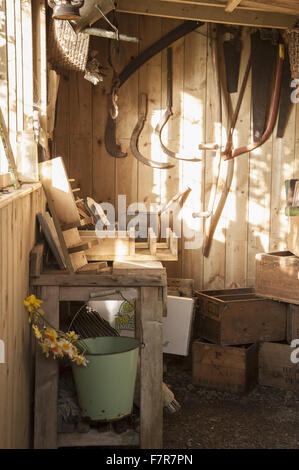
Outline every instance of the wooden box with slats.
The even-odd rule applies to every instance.
[[[298,356],[294,348],[287,344],[266,342],[260,344],[259,353],[259,384],[266,386],[268,386],[290,390],[297,391],[299,390],[299,363],[292,362],[291,354]]]
[[[299,304],[299,258],[288,251],[281,251],[283,252],[261,253],[256,255],[256,291],[258,295],[275,299],[294,304]]]
[[[230,391],[240,393],[248,392],[254,388],[257,383],[258,375],[258,343],[244,346],[222,346],[206,342],[201,339],[193,341],[193,382],[198,385],[225,391]]]
[[[286,337],[286,323],[287,313],[286,304],[268,299],[262,296],[256,295],[254,289],[248,288],[234,289],[196,291],[197,303],[196,323],[197,335],[212,342],[223,345],[240,345],[254,343],[258,341],[283,341]]]

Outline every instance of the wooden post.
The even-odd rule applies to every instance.
[[[58,361],[54,361],[52,357],[46,358],[39,346],[36,349],[36,369],[35,392],[35,406],[34,429],[34,449],[50,449],[57,448],[57,407],[58,385]],[[59,325],[59,287],[55,286],[47,286],[41,288],[41,298],[43,301],[42,307],[47,318],[56,329]]]
[[[163,442],[163,421],[162,388],[163,362],[162,357],[162,303],[159,297],[159,287],[140,287],[140,298],[136,306],[136,313],[137,333],[141,342],[141,362],[140,373],[141,387],[140,410],[141,414],[140,419],[140,440],[141,448],[148,449],[158,449],[162,448]]]

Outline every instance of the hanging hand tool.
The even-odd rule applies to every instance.
[[[198,21],[186,21],[175,28],[145,50],[128,64],[118,76],[118,88],[120,88],[128,79],[131,75],[150,59],[174,42],[200,26],[201,26],[205,23]],[[126,157],[128,154],[121,151],[121,147],[117,144],[115,135],[116,131],[116,121],[112,119],[110,111],[112,104],[113,85],[112,90],[109,96],[108,109],[109,109],[105,131],[105,144],[107,152],[112,156],[117,158]]]
[[[238,87],[239,73],[241,53],[242,45],[240,37],[241,35],[241,28],[239,27],[224,25],[221,26],[221,31],[223,39],[223,50],[225,63],[226,77],[226,81],[227,89],[228,93],[234,93],[238,91]]]
[[[209,47],[211,55],[213,68],[213,73],[216,101],[216,106],[215,125],[217,129],[216,133],[217,145],[216,159],[217,165],[217,174],[216,179],[212,186],[207,210],[207,211],[202,212],[207,214],[204,229],[205,234],[204,237],[203,251],[205,254],[205,248],[206,240],[211,239],[214,232],[211,228],[211,216],[213,215],[217,192],[218,188],[221,165],[222,130],[222,100],[221,85],[218,55],[218,34],[217,25],[209,23],[208,27]],[[206,256],[208,256],[207,252]]]
[[[107,118],[107,120],[105,130],[105,135],[104,137],[105,141],[105,145],[107,152],[117,158],[123,158],[127,156],[127,153],[122,152],[121,147],[121,146],[116,143],[116,137],[115,139],[116,131],[116,120],[112,118],[113,113],[111,113],[111,109],[115,109],[114,108],[110,108]],[[108,98],[108,107],[112,101],[111,95],[109,95]]]
[[[248,79],[252,63],[252,59],[250,54],[244,75],[239,95],[235,110],[231,120],[230,129],[228,135],[226,147],[224,151],[225,155],[231,154],[232,150],[233,142],[233,135],[235,128],[240,109],[243,99],[245,91],[246,86]]]
[[[226,157],[223,159],[227,160],[251,151],[257,148],[263,144],[270,136],[273,130],[277,116],[281,84],[283,66],[284,58],[284,46],[281,42],[278,49],[279,51],[279,55],[277,63],[275,83],[272,101],[270,114],[267,125],[266,129],[263,134],[261,138],[258,142],[254,142],[246,146],[235,149],[233,151],[229,152],[224,151],[223,154]]]
[[[226,177],[223,189],[218,204],[211,217],[207,223],[209,231],[206,226],[206,235],[204,239],[203,248],[203,253],[205,257],[208,257],[210,251],[212,239],[217,226],[225,204],[227,197],[229,193],[233,177],[234,169],[234,160],[230,160],[227,164],[226,171]],[[250,56],[246,67],[240,91],[238,99],[235,110],[231,119],[230,127],[228,135],[226,147],[225,152],[231,152],[232,145],[233,135],[243,99],[245,92],[245,90],[248,79],[251,66],[251,56]]]
[[[173,167],[175,165],[168,163],[158,162],[148,159],[142,155],[139,151],[138,147],[138,143],[139,137],[144,126],[147,114],[147,95],[143,92],[139,97],[139,116],[138,121],[134,129],[131,137],[130,144],[131,151],[135,158],[144,164],[153,168],[162,169],[168,169]]]
[[[271,83],[273,74],[276,48],[271,39],[272,38],[262,39],[261,35],[263,31],[257,31],[251,35],[252,72],[252,105],[253,127],[253,142],[259,142],[265,129],[267,112],[270,100]]]
[[[182,207],[189,195],[192,190],[190,187],[186,187],[188,188],[178,193],[169,200],[158,212],[158,216],[160,216],[170,208],[175,202],[180,201],[181,203],[181,207]]]
[[[160,143],[161,149],[162,147],[163,152],[172,158],[179,160],[193,161],[201,161],[201,158],[195,158],[185,157],[170,150],[165,146],[162,140],[162,131],[164,127],[167,123],[170,118],[173,114],[172,107],[173,103],[172,88],[172,48],[168,48],[167,51],[167,93],[166,110],[155,129],[155,134],[159,137]]]

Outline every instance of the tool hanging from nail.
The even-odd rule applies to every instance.
[[[162,137],[162,131],[165,126],[173,114],[172,108],[173,104],[173,93],[172,86],[173,82],[172,77],[172,48],[167,48],[167,90],[166,109],[155,129],[155,134],[159,137],[160,145],[164,153],[173,158],[178,160],[193,161],[201,161],[201,158],[189,157],[185,157],[167,148],[163,142]]]
[[[277,116],[280,94],[283,67],[284,59],[284,45],[281,43],[279,43],[278,52],[278,58],[276,70],[275,84],[274,89],[271,106],[271,110],[269,116],[267,125],[265,130],[259,141],[251,143],[246,146],[237,148],[230,152],[223,151],[223,155],[225,160],[231,159],[243,154],[254,150],[260,146],[265,143],[272,133],[276,120]]]
[[[208,222],[206,220],[206,234],[204,239],[203,248],[203,253],[205,257],[209,256],[212,240],[220,218],[228,195],[230,190],[233,177],[234,169],[234,160],[229,160],[227,163],[226,173],[226,177],[223,189],[219,200],[217,206]],[[252,61],[250,54],[248,61],[245,71],[243,79],[236,106],[232,117],[228,134],[227,142],[225,152],[231,152],[233,140],[233,136],[238,117],[245,92],[246,86],[248,79]]]
[[[149,159],[143,156],[138,149],[138,145],[139,137],[142,131],[147,115],[147,94],[143,93],[139,95],[139,116],[138,121],[133,131],[130,141],[130,145],[131,151],[135,158],[144,164],[153,168],[162,169],[168,169],[173,167],[174,165],[169,163],[157,162]]]
[[[240,64],[241,56],[242,45],[241,38],[241,27],[237,26],[221,25],[221,31],[223,42],[223,49],[225,65],[226,77],[226,85],[228,93],[236,93],[238,90],[238,85]]]
[[[119,79],[117,91],[128,79],[135,72],[144,64],[153,57],[174,42],[200,26],[201,26],[205,23],[198,21],[186,21],[175,28],[146,49],[137,57],[130,62],[122,71],[119,75]],[[115,112],[115,98],[113,103],[113,83],[110,95],[108,97],[108,113],[105,130],[105,146],[108,153],[112,156],[118,158],[122,158],[127,156],[127,153],[121,151],[121,147],[116,142],[116,119],[111,118],[117,113],[112,111],[112,116],[110,111],[113,107]]]

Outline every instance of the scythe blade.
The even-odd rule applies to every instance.
[[[138,148],[138,143],[139,137],[144,126],[147,114],[147,95],[143,92],[139,97],[139,116],[138,121],[133,131],[130,141],[130,145],[131,151],[135,158],[144,164],[153,168],[164,169],[168,169],[173,167],[174,165],[169,163],[157,162],[149,159],[143,156],[140,152]]]

